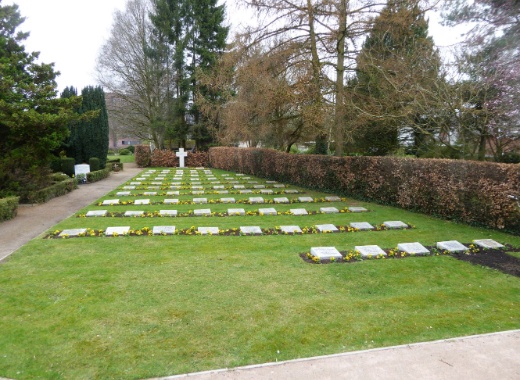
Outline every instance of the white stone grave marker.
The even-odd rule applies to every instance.
[[[94,210],[92,211],[88,211],[86,214],[87,217],[99,217],[106,216],[106,215],[108,211],[106,210]]]
[[[326,214],[339,213],[339,210],[337,208],[333,207],[321,207],[319,211]]]
[[[125,235],[129,233],[130,227],[128,226],[122,226],[120,227],[108,227],[105,231],[105,236],[114,236],[114,234],[121,235]]]
[[[144,211],[126,211],[124,214],[125,217],[133,217],[140,216],[144,214]]]
[[[104,200],[102,204],[105,205],[115,205],[119,204],[119,199],[110,199],[108,200]]]
[[[412,255],[429,255],[430,253],[428,249],[426,248],[421,244],[417,242],[412,242],[414,243],[399,243],[397,247],[399,251],[402,251]]]
[[[58,236],[60,237],[67,236],[72,237],[76,237],[82,234],[86,233],[87,228],[81,228],[79,229],[66,229],[61,232]]]
[[[331,224],[324,224],[322,225],[317,225],[315,226],[317,230],[323,233],[324,232],[334,232],[338,231],[338,229],[335,225]]]
[[[363,258],[367,258],[374,257],[382,255],[383,256],[387,256],[386,252],[382,250],[379,246],[375,245],[368,245],[364,246],[355,246],[355,250],[359,252]]]
[[[482,239],[478,240],[473,240],[473,243],[481,247],[491,249],[497,249],[504,248],[504,245],[503,245],[499,243],[494,240],[490,239]]]
[[[193,203],[198,204],[203,204],[207,203],[207,198],[193,198]]]
[[[362,207],[348,207],[348,209],[349,211],[354,213],[367,212],[368,210],[366,208]]]
[[[241,233],[248,235],[251,235],[262,234],[261,228],[258,226],[241,226],[240,229]]]
[[[186,158],[188,154],[184,150],[184,148],[179,148],[179,150],[176,154],[176,155],[179,159],[179,166],[180,168],[184,168],[185,166],[185,156]]]
[[[350,227],[360,230],[370,230],[374,229],[374,226],[367,222],[351,222],[350,225]]]
[[[219,233],[219,228],[217,227],[198,227],[198,232],[202,235],[218,235]]]
[[[302,208],[297,208],[299,209],[290,209],[290,212],[294,215],[308,215],[308,213],[306,209]]]
[[[329,196],[325,197],[325,200],[329,202],[337,202],[341,201],[341,198],[337,196]]]
[[[383,223],[384,226],[390,229],[397,229],[408,228],[409,226],[403,222],[401,221],[387,221]]]
[[[74,166],[75,174],[76,178],[79,174],[83,174],[86,176],[87,173],[90,173],[90,165],[86,164],[79,164]]]
[[[198,209],[194,210],[194,215],[197,216],[207,216],[211,215],[211,210],[209,209]]]
[[[341,259],[342,257],[341,253],[334,247],[312,247],[310,251],[311,255],[317,257],[321,260],[332,259],[332,258],[337,259]]]
[[[229,208],[227,212],[229,216],[237,216],[235,215],[244,216],[245,214],[245,210],[242,208]]]
[[[286,197],[280,197],[278,198],[274,198],[274,202],[277,203],[289,203],[289,199]]]
[[[131,192],[129,191],[125,191],[121,192],[117,192],[116,195],[119,196],[127,196],[131,195]]]
[[[220,198],[220,202],[223,203],[236,203],[235,198]]]
[[[305,203],[306,202],[312,202],[315,200],[311,197],[300,197],[298,198],[299,202]]]
[[[134,203],[136,205],[146,205],[150,204],[150,199],[137,199],[139,200],[135,200]]]
[[[280,230],[284,233],[291,234],[298,234],[302,233],[302,231],[300,227],[298,226],[280,226]]]
[[[154,226],[152,231],[154,235],[173,235],[175,232],[175,226]]]
[[[251,204],[258,203],[264,203],[264,199],[261,197],[251,197],[250,196],[249,201]]]
[[[163,203],[166,204],[177,204],[179,203],[179,199],[164,199]]]
[[[277,211],[273,208],[261,208],[258,210],[259,214],[260,215],[277,215]]]
[[[470,249],[459,242],[454,240],[452,241],[448,241],[438,242],[437,244],[437,248],[443,250],[445,250],[449,252],[455,252],[468,251],[466,250]]]
[[[264,194],[273,194],[273,190],[269,189],[263,189],[259,191],[261,192],[259,193]]]
[[[173,216],[173,217],[177,216],[177,210],[160,210],[159,214],[162,216]]]

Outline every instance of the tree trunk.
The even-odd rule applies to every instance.
[[[335,149],[335,156],[343,156],[343,134],[344,112],[345,108],[344,101],[344,93],[345,89],[344,82],[344,78],[345,66],[344,68],[345,54],[346,24],[347,20],[347,0],[341,0],[339,6],[339,24],[337,50],[337,65],[336,72],[337,70],[336,85],[336,97],[335,112],[334,127]]]

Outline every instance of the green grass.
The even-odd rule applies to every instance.
[[[520,247],[520,237],[445,221],[389,207],[349,200],[336,206],[359,204],[371,209],[371,213],[303,216],[255,216],[214,218],[69,218],[52,229],[83,227],[104,228],[111,225],[128,225],[135,227],[172,224],[178,227],[201,226],[237,227],[241,225],[273,226],[282,224],[311,225],[318,222],[341,224],[356,220],[378,223],[388,220],[402,220],[418,227],[411,230],[292,236],[176,236],[56,239],[52,240],[34,239],[0,266],[0,376],[21,379],[136,379],[328,354],[363,349],[520,328],[520,279],[444,256],[363,261],[352,264],[311,265],[302,261],[298,255],[313,246],[335,246],[341,250],[364,244],[376,244],[388,249],[400,242],[419,241],[425,245],[433,245],[436,241],[453,239],[465,242],[480,238],[490,238]],[[173,205],[167,207],[179,210],[210,208],[215,211],[235,207],[254,209],[262,207],[317,209],[322,203],[299,205]],[[164,205],[152,206],[112,206],[107,209],[163,209]],[[248,197],[230,194],[206,197]],[[93,205],[81,211],[102,208]]]
[[[120,162],[125,163],[131,163],[135,162],[135,158],[133,154],[129,154],[131,155],[110,155],[106,158],[109,160],[118,159],[120,159]]]

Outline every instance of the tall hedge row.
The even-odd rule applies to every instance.
[[[520,187],[520,165],[476,162],[472,161],[429,159],[414,159],[387,157],[336,157],[317,155],[295,155],[268,149],[216,147],[209,150],[209,163],[211,167],[241,172],[280,181],[398,207],[444,218],[508,231],[520,235],[520,211],[516,203],[507,195],[519,195]]]

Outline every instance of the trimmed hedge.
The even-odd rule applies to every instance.
[[[20,200],[23,203],[44,203],[48,201],[53,198],[64,195],[72,191],[78,187],[77,180],[75,179],[68,179],[61,182],[52,185],[46,188],[40,190],[27,193],[22,196]]]
[[[75,162],[74,158],[64,157],[62,158],[61,159],[61,171],[66,174],[70,177],[73,177],[75,174]]]
[[[152,154],[151,159],[151,166],[156,167],[179,167],[179,160],[177,156],[175,151],[171,150],[163,150],[155,149]],[[207,152],[193,152],[187,151],[188,154],[185,160],[186,167],[203,167],[208,165],[208,158],[209,156]]]
[[[136,146],[135,147],[135,163],[136,163],[138,167],[146,167],[150,165],[151,159],[151,153],[150,146],[146,145],[138,145]]]
[[[109,176],[112,169],[112,166],[108,166],[108,167],[104,169],[91,172],[87,173],[87,182],[90,183],[99,181],[108,177]]]
[[[211,167],[246,173],[258,176],[383,204],[391,205],[447,219],[452,219],[471,224],[504,230],[520,235],[520,211],[515,202],[507,197],[511,194],[517,194],[520,187],[520,165],[439,159],[413,159],[389,157],[337,157],[317,155],[295,155],[268,149],[218,147],[209,149],[209,162]]]
[[[19,202],[19,197],[7,197],[9,198],[4,198],[0,199],[0,222],[14,218],[17,214],[17,210]]]
[[[100,159],[95,157],[91,157],[89,160],[90,171],[93,172],[97,171],[101,169],[101,164]]]

